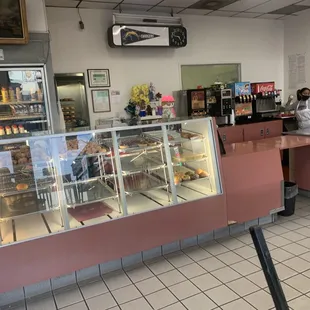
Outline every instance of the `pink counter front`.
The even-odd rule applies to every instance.
[[[280,150],[291,148],[297,148],[295,159],[304,161],[310,170],[310,138],[306,137],[283,136],[263,140],[237,143],[226,147],[227,153],[219,161],[224,194],[136,215],[125,217],[117,220],[65,232],[0,248],[1,263],[0,268],[1,278],[6,280],[0,282],[0,293],[6,292],[35,283],[68,274],[78,270],[132,255],[181,240],[181,246],[183,241],[191,238],[196,239],[207,233],[221,229],[229,232],[228,223],[234,223],[238,224],[268,216],[283,206],[283,177],[281,162]],[[297,164],[296,169],[296,180],[305,187],[309,186],[306,179],[299,177]]]
[[[308,176],[310,172],[310,138],[305,136],[281,136],[277,137],[254,141],[232,144],[226,147],[227,154],[223,156],[222,161],[226,191],[228,220],[239,222],[247,221],[264,215],[269,212],[277,212],[279,207],[283,205],[283,172],[281,164],[281,150],[289,149],[293,150],[292,155],[295,154],[291,169],[294,170],[295,177],[295,181],[301,188],[309,190],[310,184]]]

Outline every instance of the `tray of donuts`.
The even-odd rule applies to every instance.
[[[109,152],[107,148],[98,144],[97,142],[93,141],[85,141],[74,139],[68,139],[66,142],[67,152],[73,152],[78,153],[81,155],[94,155],[100,153],[104,153]]]
[[[32,162],[32,160],[29,146],[22,146],[18,149],[14,149],[16,150],[11,151],[12,162],[14,166],[18,165],[22,165],[31,164]]]
[[[209,177],[209,173],[208,172],[201,169],[192,170],[186,167],[182,166],[180,167],[178,167],[174,168],[174,181],[175,185],[179,185],[184,182],[188,182],[197,180]]]
[[[129,149],[143,148],[154,147],[160,145],[160,142],[150,137],[136,136],[131,137],[121,138],[119,141],[119,148],[121,151],[125,151]]]

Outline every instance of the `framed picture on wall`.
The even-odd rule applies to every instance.
[[[110,76],[109,69],[88,69],[88,76],[89,86],[90,88],[101,87],[110,87]]]
[[[0,3],[0,45],[5,44],[28,44],[29,36],[27,23],[26,8],[25,0],[1,0]]]
[[[108,89],[102,89],[100,90],[92,90],[91,92],[92,96],[93,110],[94,113],[98,113],[111,112],[110,98],[110,94]]]

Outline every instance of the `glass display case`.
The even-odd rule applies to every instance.
[[[211,118],[201,118],[128,127],[111,128],[99,130],[3,140],[0,139],[0,228],[2,245],[39,237],[61,231],[104,222],[124,216],[140,213],[221,194],[222,189],[218,165],[218,157]]]
[[[0,138],[24,137],[32,135],[36,133],[40,135],[44,132],[48,132],[51,128],[50,115],[45,74],[43,67],[26,67],[20,68],[14,67],[8,68],[4,67],[0,67]]]

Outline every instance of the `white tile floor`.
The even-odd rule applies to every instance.
[[[114,310],[155,310],[159,309],[170,310],[256,310],[263,310],[274,309],[274,305],[270,294],[253,245],[251,237],[247,232],[229,238],[190,248],[155,259],[134,267],[112,273],[69,287],[55,291],[49,295],[42,296],[28,300],[23,305],[17,306],[16,310]],[[296,214],[289,218],[280,217],[276,223],[264,226],[264,234],[291,310],[310,310],[310,199],[298,197],[296,205]]]

